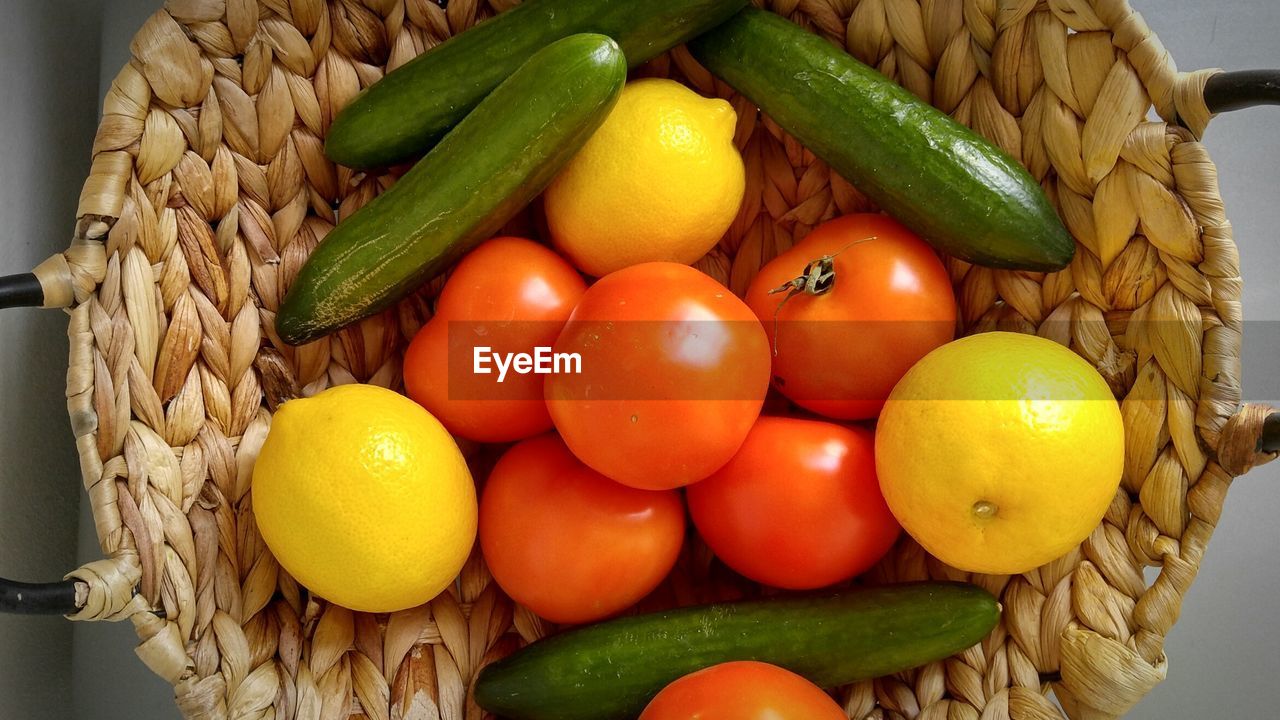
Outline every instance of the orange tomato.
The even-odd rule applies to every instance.
[[[551,250],[532,241],[512,236],[491,239],[472,251],[456,267],[441,292],[434,317],[418,332],[405,354],[404,375],[407,394],[438,418],[452,434],[481,442],[510,442],[542,433],[553,427],[543,397],[543,374],[508,372],[500,378],[492,357],[534,352],[537,347],[550,347],[586,288],[584,280],[570,265]],[[477,348],[490,359],[483,363],[489,374],[475,373]]]
[[[892,547],[901,530],[882,496],[875,471],[874,435],[864,428],[849,428],[823,421],[777,417],[761,417],[734,458],[711,477],[687,489],[687,498],[693,521],[708,546],[728,567],[757,582],[788,589],[813,589],[846,580],[866,571]]]
[[[656,588],[673,567],[683,542],[686,518],[680,496],[674,491],[643,491],[619,485],[580,463],[556,435],[545,435],[520,442],[504,454],[491,473],[482,493],[479,512],[479,535],[482,551],[494,579],[508,595],[543,618],[560,623],[584,623],[607,617],[628,608]]]
[[[677,679],[657,694],[641,714],[638,720],[847,720],[846,715],[835,701],[818,687],[799,675],[774,665],[751,661],[737,661],[713,666]]]
[[[582,373],[549,375],[544,386],[552,420],[570,449],[587,465],[618,482],[641,489],[668,489],[691,484],[713,473],[733,456],[758,416],[768,386],[769,360],[767,336],[751,310],[725,287],[689,266],[659,261],[629,267],[601,278],[587,291],[555,344],[555,351],[580,355]]]
[[[745,298],[766,329],[773,348],[773,384],[789,399],[812,412],[838,419],[863,419],[877,416],[894,385],[918,359],[955,336],[956,304],[948,274],[931,247],[891,217],[875,214],[852,214],[822,223],[801,241],[764,266],[750,285]],[[788,284],[800,277],[812,277],[820,294],[790,291]]]

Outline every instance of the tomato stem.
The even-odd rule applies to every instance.
[[[777,342],[779,314],[788,301],[797,295],[804,294],[812,296],[824,295],[834,289],[836,278],[834,259],[852,246],[875,239],[877,235],[852,241],[835,252],[810,261],[805,266],[801,275],[792,279],[780,286],[769,291],[770,295],[786,292],[786,296],[781,300],[775,309],[773,320],[774,329],[773,336],[773,356],[778,356]]]

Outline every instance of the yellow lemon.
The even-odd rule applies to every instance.
[[[742,159],[733,142],[737,116],[727,101],[702,97],[680,83],[663,79],[646,79],[628,83],[607,119],[547,189],[544,199],[548,225],[555,245],[581,270],[595,277],[642,262],[665,261],[692,264],[715,246],[735,218],[744,195],[745,173]]]
[[[906,531],[930,553],[954,568],[997,575],[1027,572],[1061,556],[1083,541],[1100,522],[1117,490],[1123,467],[1123,427],[1119,407],[1105,381],[1085,360],[1055,342],[1029,335],[995,332],[963,338],[938,348],[919,361],[894,388],[879,419],[876,436],[876,468],[884,498]]]
[[[287,572],[317,595],[356,611],[389,612],[420,605],[440,593],[454,580],[469,555],[476,534],[477,510],[475,490],[467,465],[451,436],[432,415],[408,398],[374,385],[343,385],[322,392],[311,398],[288,401],[278,409],[254,468],[252,488],[253,509],[264,541]]]

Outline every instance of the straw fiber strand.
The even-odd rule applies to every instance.
[[[481,719],[467,691],[479,668],[556,629],[503,596],[476,554],[449,592],[418,608],[379,617],[349,612],[310,595],[276,564],[255,527],[248,493],[253,464],[279,402],[348,382],[400,385],[400,352],[429,314],[439,279],[392,310],[299,349],[278,341],[274,313],[307,256],[334,226],[394,182],[396,174],[359,173],[331,164],[322,153],[324,132],[343,106],[387,71],[515,3],[511,0],[369,0],[171,0],[144,24],[107,96],[71,247],[37,271],[50,305],[70,307],[67,402],[104,558],[72,573],[82,607],[74,619],[133,621],[143,662],[173,685],[184,718]],[[981,643],[945,661],[839,690],[849,718],[984,720],[1058,718],[1050,688],[1073,718],[1119,717],[1165,676],[1164,642],[1204,554],[1232,477],[1269,458],[1254,452],[1266,409],[1239,406],[1240,283],[1238,258],[1208,155],[1197,139],[1210,118],[1201,93],[1209,72],[1178,74],[1166,50],[1125,0],[756,0],[760,4],[829,39],[994,141],[1026,165],[1052,198],[1079,245],[1075,262],[1059,273],[997,271],[948,259],[966,333],[1001,329],[1040,334],[1072,348],[1100,369],[1119,399],[1127,433],[1124,478],[1104,521],[1080,547],[1049,565],[1017,577],[972,576],[944,566],[906,539],[869,576],[877,582],[930,578],[970,580],[1002,597],[1002,623]],[[745,199],[731,230],[698,267],[741,293],[759,267],[829,217],[872,207],[859,192],[678,48],[639,69],[640,75],[674,77],[734,103],[747,175]],[[753,593],[694,542],[653,602],[688,603]],[[511,231],[538,233],[535,211],[511,221]],[[1142,579],[1145,565],[1161,568],[1152,585]]]

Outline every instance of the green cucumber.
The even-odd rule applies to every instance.
[[[358,168],[381,167],[409,159],[427,150],[497,85],[539,49],[556,40],[574,33],[594,32],[609,35],[617,41],[631,67],[636,66],[707,29],[721,23],[747,4],[745,0],[527,0],[519,5],[453,37],[392,72],[359,95],[337,117],[326,135],[325,153],[337,163]]]
[[[614,40],[599,34],[578,34],[556,41],[539,51],[502,83],[396,184],[339,224],[321,243],[302,268],[276,315],[276,330],[283,341],[294,345],[311,341],[385,309],[443,270],[475,245],[492,234],[537,196],[605,119],[620,94],[626,75],[625,59]]]
[[[1021,165],[993,144],[825,40],[772,13],[749,8],[689,43],[690,52],[707,68],[756,104],[783,128],[886,211],[942,251],[975,264],[999,268],[1050,271],[1066,267],[1074,256],[1074,242],[1039,185]]]
[[[618,619],[548,637],[482,669],[475,686],[475,699],[482,708],[510,720],[633,720],[660,689],[683,675],[718,663],[752,659],[782,666],[826,688],[901,671],[947,657],[979,642],[997,623],[1000,611],[996,600],[983,589],[968,584],[931,582],[896,585],[815,595],[709,605]]]

